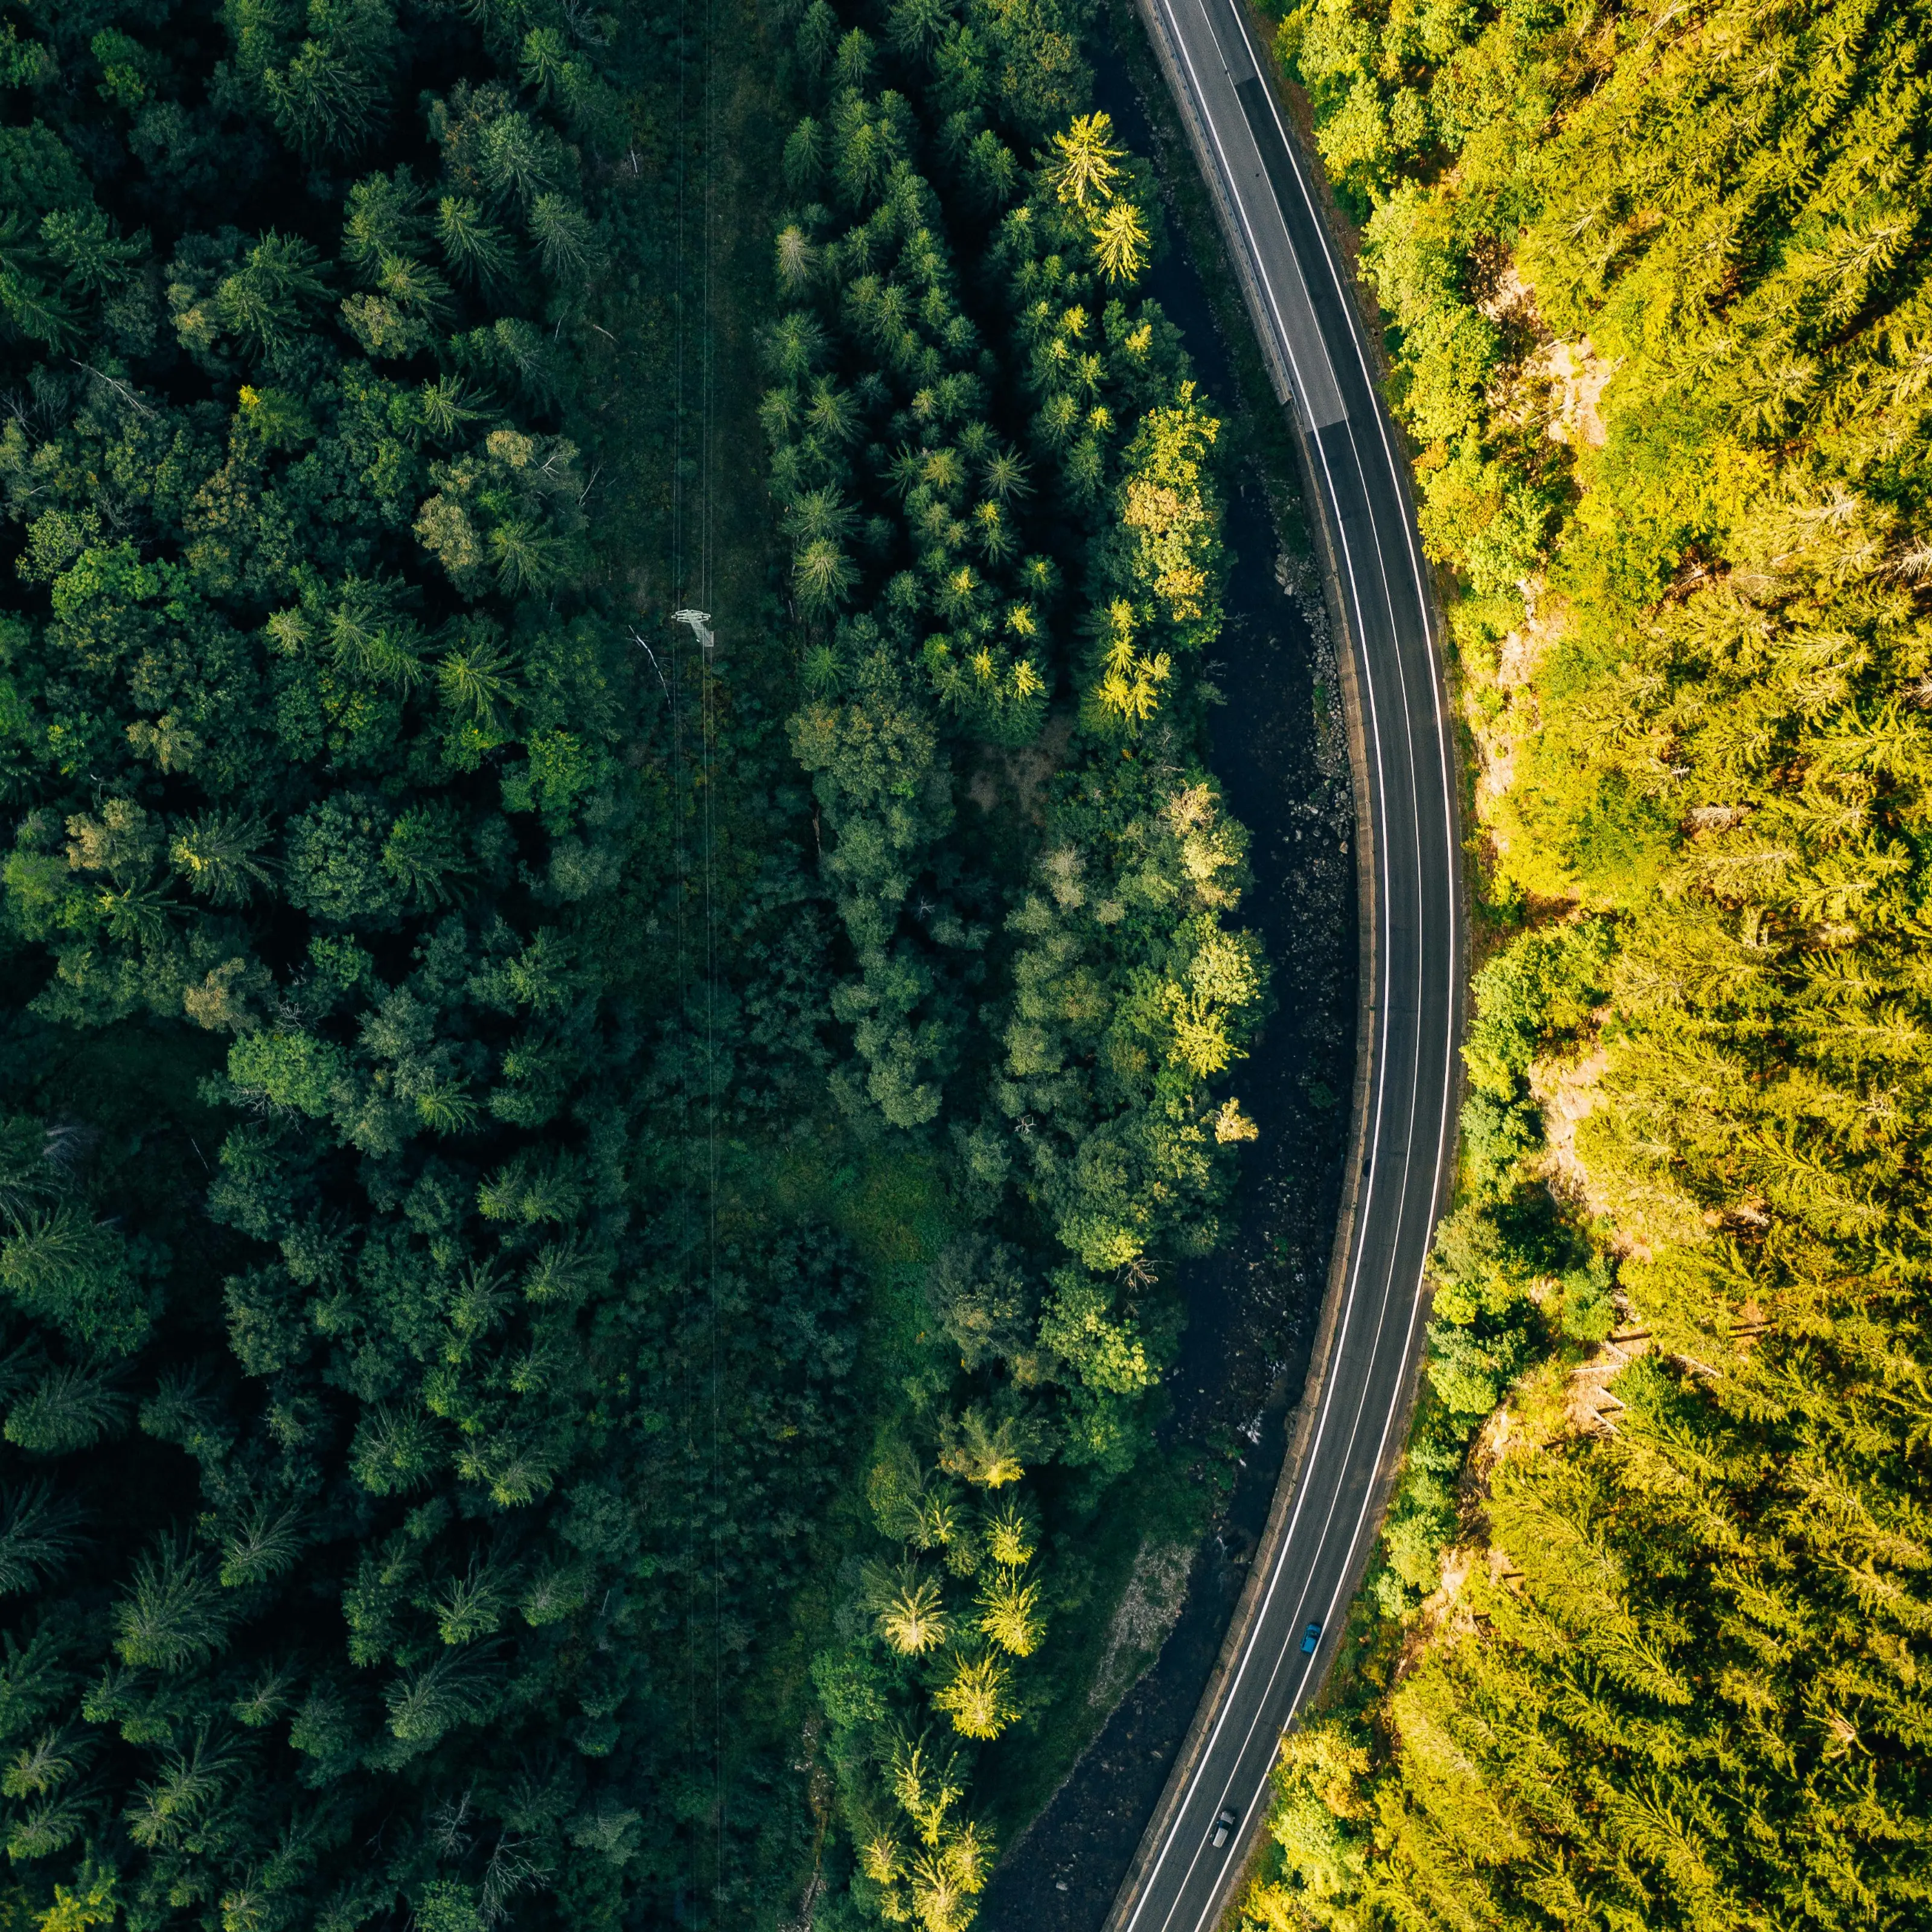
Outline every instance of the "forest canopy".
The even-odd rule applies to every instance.
[[[683,1498],[652,1496],[657,1359],[678,1353],[677,1252],[648,1214],[655,1049],[622,951],[674,883],[649,856],[664,824],[633,735],[641,687],[590,526],[594,472],[566,430],[591,329],[635,291],[610,266],[656,218],[652,184],[616,164],[631,134],[624,80],[664,38],[653,20],[382,5],[68,8],[8,21],[4,283],[9,408],[0,451],[9,508],[4,759],[15,824],[4,864],[7,1724],[8,1910],[70,1923],[362,1925],[405,1912],[450,1930],[540,1912],[610,1920],[654,1863],[637,1794],[660,1768],[644,1726],[652,1611],[632,1593]],[[802,1229],[718,1283],[724,1299],[782,1304],[764,1400],[802,1438],[830,1445],[850,1406],[837,1324],[856,1291],[836,1243]],[[785,1574],[802,1534],[779,1528],[760,1560]]]
[[[1928,982],[1925,844],[1932,607],[1928,607],[1927,95],[1932,16],[1913,4],[1396,6],[1311,0],[1281,20],[1276,50],[1312,103],[1323,159],[1363,226],[1363,264],[1390,326],[1394,410],[1413,438],[1425,542],[1445,573],[1484,832],[1489,961],[1476,977],[1460,1201],[1436,1239],[1435,1312],[1422,1411],[1343,1681],[1280,1766],[1274,1866],[1246,1904],[1265,1926],[1880,1926],[1918,1923],[1932,1900],[1928,1708],[1925,1147]]]
[[[1088,101],[1084,18],[1045,0],[792,8],[700,35],[680,9],[538,0],[80,0],[0,14],[0,480],[6,491],[0,762],[11,824],[0,875],[0,1804],[9,1923],[262,1928],[774,1922],[808,1888],[820,1923],[964,1926],[995,1853],[976,1755],[1054,1702],[1054,1628],[1088,1600],[1093,1526],[1143,1459],[1178,1325],[1166,1268],[1211,1246],[1248,1120],[1226,1084],[1264,1009],[1267,966],[1238,919],[1246,845],[1200,752],[1222,572],[1219,422],[1166,319],[1136,288],[1162,241],[1148,172]],[[750,99],[772,127],[764,172],[724,166],[718,126]],[[760,377],[715,425],[697,369],[738,354]],[[709,438],[761,438],[728,496]],[[716,259],[704,188],[757,244]],[[722,582],[698,530],[734,530]]]

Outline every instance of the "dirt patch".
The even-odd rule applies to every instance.
[[[1039,740],[1013,749],[982,745],[969,769],[964,788],[968,799],[985,813],[998,812],[1041,826],[1045,822],[1048,786],[1064,759],[1076,720],[1070,708],[1054,713]]]
[[[1433,1644],[1475,1627],[1473,1615],[1461,1601],[1463,1589],[1478,1564],[1489,1561],[1490,1550],[1479,1544],[1459,1544],[1444,1550],[1438,1587],[1421,1604],[1416,1622],[1406,1633],[1394,1667],[1394,1682],[1400,1682],[1416,1668]]]
[[[1576,1153],[1577,1126],[1594,1110],[1599,1084],[1608,1064],[1608,1054],[1600,1047],[1579,1060],[1539,1060],[1532,1066],[1530,1077],[1531,1094],[1542,1110],[1546,1146],[1540,1165],[1543,1174],[1557,1189],[1594,1214],[1607,1212],[1606,1206],[1592,1198],[1588,1172]]]
[[[1608,434],[1599,410],[1602,394],[1619,365],[1617,361],[1598,357],[1587,336],[1575,344],[1556,341],[1544,352],[1541,370],[1549,382],[1551,417],[1546,432],[1551,440],[1575,447],[1602,448]]]
[[[1619,1331],[1593,1351],[1590,1357],[1571,1372],[1566,1387],[1568,1420],[1579,1434],[1616,1435],[1615,1417],[1625,1406],[1609,1386],[1622,1371],[1649,1350],[1652,1339],[1648,1330],[1634,1328]]]
[[[1498,864],[1506,853],[1508,840],[1496,824],[1493,806],[1514,782],[1518,747],[1539,728],[1540,720],[1534,686],[1535,675],[1548,650],[1562,635],[1569,619],[1567,605],[1547,594],[1540,580],[1526,579],[1518,586],[1526,605],[1523,622],[1502,638],[1494,671],[1486,676],[1473,662],[1464,688],[1463,716],[1479,756],[1474,792],[1477,815],[1491,840]]]

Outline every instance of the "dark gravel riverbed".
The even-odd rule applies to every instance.
[[[1250,831],[1252,881],[1242,916],[1264,938],[1274,969],[1276,1010],[1234,1085],[1262,1135],[1247,1154],[1235,1228],[1220,1252],[1178,1272],[1190,1321],[1171,1385],[1172,1437],[1239,1458],[1234,1487],[1193,1561],[1184,1605],[1156,1660],[1125,1696],[1040,1818],[1008,1851],[982,1903],[986,1932],[1093,1932],[1105,1919],[1204,1688],[1266,1516],[1286,1445],[1284,1420],[1303,1384],[1332,1243],[1354,1054],[1356,920],[1352,804],[1334,652],[1312,567],[1282,554],[1264,478],[1253,465],[1232,480],[1227,532],[1235,559],[1213,677],[1228,701],[1215,712],[1210,756],[1232,809]],[[1150,291],[1183,331],[1198,376],[1226,416],[1246,406],[1274,408],[1270,396],[1243,399],[1202,277],[1227,272],[1218,258],[1196,263],[1172,223],[1177,246],[1150,278]],[[1097,73],[1096,99],[1136,152],[1158,154],[1163,172],[1193,168],[1184,146],[1165,150],[1124,62],[1109,50]]]

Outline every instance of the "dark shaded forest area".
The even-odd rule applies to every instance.
[[[1178,1322],[1166,1266],[1212,1244],[1248,1119],[1223,1082],[1265,1007],[1267,968],[1238,919],[1246,844],[1201,760],[1222,578],[1220,428],[1140,276],[1162,243],[1146,172],[1089,106],[1082,17],[1043,0],[738,13],[514,0],[232,0],[226,7],[100,3],[6,11],[0,156],[0,473],[8,495],[0,766],[14,819],[0,914],[0,1765],[13,1923],[256,1928],[774,1922],[808,1898],[818,1923],[967,1924],[997,1848],[980,1752],[1068,1748],[1117,1574],[1094,1552],[1127,1484],[1195,1508],[1152,1431]]]

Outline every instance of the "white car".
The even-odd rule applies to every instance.
[[[1235,1814],[1232,1809],[1223,1808],[1215,1819],[1211,1840],[1213,1848],[1220,1849],[1224,1846],[1238,1822]]]

